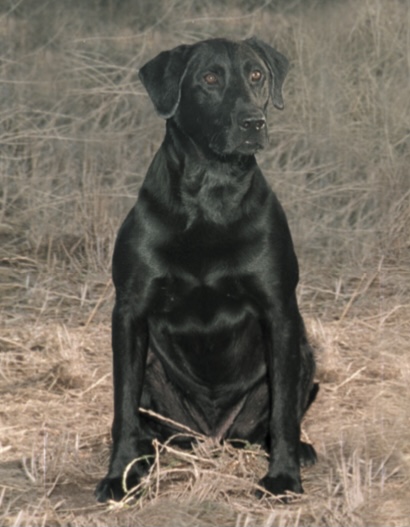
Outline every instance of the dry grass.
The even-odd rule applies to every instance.
[[[15,0],[0,5],[0,306],[0,524],[9,527],[55,525],[109,525],[250,526],[355,525],[406,526],[410,517],[408,494],[410,459],[410,290],[410,185],[410,100],[407,93],[410,70],[410,6],[406,0],[318,1],[265,3],[228,0],[223,2],[185,0],[148,5],[141,0],[73,2]],[[113,292],[109,278],[112,247],[118,225],[134,200],[148,164],[163,135],[163,123],[155,115],[136,77],[138,66],[163,48],[217,35],[244,38],[256,33],[290,56],[292,67],[285,88],[286,111],[271,113],[271,149],[262,154],[259,161],[288,212],[302,271],[299,299],[317,350],[321,391],[305,422],[305,432],[318,448],[319,464],[303,472],[305,495],[284,506],[272,498],[258,501],[253,496],[257,480],[266,469],[266,456],[252,445],[240,450],[203,441],[191,452],[181,452],[168,445],[158,445],[156,460],[140,501],[98,506],[92,496],[93,488],[106,469],[112,408],[110,333],[109,322]]]

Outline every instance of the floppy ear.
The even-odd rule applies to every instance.
[[[277,109],[284,109],[284,104],[282,94],[282,86],[288,70],[288,61],[286,57],[267,44],[255,37],[250,38],[245,41],[251,46],[265,62],[271,74],[271,96],[273,104]]]
[[[185,73],[191,47],[187,45],[181,45],[171,50],[162,52],[158,56],[151,60],[142,67],[139,72],[139,78],[147,91],[159,115],[166,119],[173,116],[178,106],[180,97],[180,86]]]

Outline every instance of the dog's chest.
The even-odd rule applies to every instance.
[[[155,294],[151,301],[151,312],[159,316],[164,316],[175,324],[183,324],[189,319],[195,319],[198,324],[209,325],[225,316],[234,324],[247,315],[261,310],[267,302],[259,276],[258,265],[261,249],[258,236],[248,237],[218,235],[210,231],[182,235],[173,239],[157,248],[156,255],[160,267],[167,271],[155,278]]]
[[[197,222],[210,222],[216,225],[225,225],[238,220],[243,215],[242,204],[244,196],[248,191],[253,172],[245,172],[237,175],[231,167],[222,167],[217,165],[208,167],[202,170],[188,170],[183,180],[181,188],[181,200],[188,217],[188,227]]]
[[[188,320],[194,321],[200,327],[208,327],[222,318],[226,317],[226,325],[234,325],[244,318],[246,314],[256,313],[257,307],[255,300],[248,293],[244,281],[238,278],[231,279],[227,277],[221,278],[217,281],[202,282],[193,278],[183,278],[179,276],[171,276],[160,280],[157,297],[152,305],[154,314],[164,316],[175,326],[184,326]]]

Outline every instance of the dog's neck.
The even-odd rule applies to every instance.
[[[254,181],[254,177],[259,171],[254,155],[234,155],[220,156],[210,151],[206,151],[180,130],[173,120],[168,120],[166,134],[162,147],[167,153],[169,174],[173,178],[172,187],[176,188],[180,203],[187,217],[187,227],[193,225],[197,219],[215,224],[226,225],[238,220],[244,209],[242,205]]]

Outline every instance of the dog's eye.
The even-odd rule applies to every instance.
[[[203,78],[205,82],[209,85],[214,85],[218,84],[219,80],[217,75],[213,73],[207,73]]]
[[[259,70],[255,70],[251,72],[250,76],[250,80],[253,82],[257,82],[261,80],[262,78],[262,72]]]

